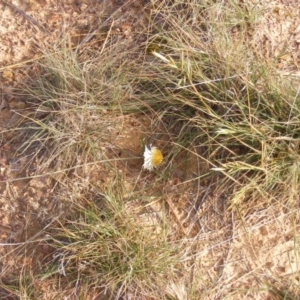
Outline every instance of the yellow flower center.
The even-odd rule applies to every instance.
[[[152,151],[152,163],[154,167],[156,167],[160,165],[163,159],[163,157],[162,153],[159,149],[155,148],[153,148]]]

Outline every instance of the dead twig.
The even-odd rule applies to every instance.
[[[51,33],[48,30],[37,21],[33,18],[27,14],[22,10],[13,4],[8,2],[4,0],[0,0],[3,3],[8,6],[15,11],[24,17],[28,22],[32,24],[35,31],[37,32],[37,30],[35,26],[39,27],[42,31],[49,33]]]

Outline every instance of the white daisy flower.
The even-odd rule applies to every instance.
[[[150,147],[149,149],[146,145],[145,147],[144,156],[144,161],[143,168],[148,170],[151,171],[152,171],[154,167],[158,167],[161,163],[163,159],[163,156],[161,151],[154,146],[150,145]]]

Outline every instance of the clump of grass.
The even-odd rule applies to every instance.
[[[170,118],[183,124],[182,136],[178,136],[174,144],[201,146],[203,151],[198,153],[198,157],[209,162],[211,171],[206,176],[213,176],[213,171],[223,174],[223,180],[218,182],[219,189],[232,190],[231,201],[234,205],[255,195],[268,201],[275,197],[280,197],[283,201],[294,198],[299,182],[299,113],[298,88],[290,79],[284,78],[276,71],[274,62],[265,61],[259,58],[261,54],[256,52],[249,44],[248,35],[259,13],[254,6],[241,6],[234,1],[223,3],[211,1],[202,4],[178,2],[174,5],[167,2],[153,4],[153,19],[164,19],[162,26],[156,26],[157,33],[149,40],[148,55],[152,55],[153,61],[144,64],[143,72],[151,77],[136,78],[145,92],[138,97],[159,113],[158,120],[168,123]],[[193,132],[187,141],[187,132]]]
[[[105,160],[104,150],[110,139],[110,130],[115,122],[115,116],[121,116],[123,112],[120,108],[120,103],[130,97],[131,89],[126,79],[126,52],[118,51],[114,48],[104,48],[100,56],[93,51],[87,52],[73,47],[66,36],[65,40],[58,44],[53,52],[45,52],[42,59],[36,67],[40,75],[24,88],[36,110],[35,115],[30,118],[31,125],[23,128],[26,132],[30,129],[35,132],[23,143],[19,153],[25,153],[30,148],[35,147],[35,157],[39,157],[38,172],[49,169],[60,169],[62,173],[57,173],[56,180],[68,177],[72,168],[88,162]]]
[[[163,300],[165,291],[164,285],[168,285],[170,279],[174,280],[179,276],[182,256],[181,242],[170,241],[167,224],[147,225],[140,223],[138,216],[127,207],[120,189],[123,184],[119,182],[116,188],[110,189],[100,194],[100,199],[95,202],[91,199],[78,209],[75,217],[66,221],[50,233],[53,239],[50,245],[55,248],[55,260],[50,264],[56,267],[56,273],[65,276],[66,286],[87,285],[101,291],[105,291],[116,298],[132,293],[136,295],[147,294]],[[161,233],[155,232],[156,226],[161,226]]]

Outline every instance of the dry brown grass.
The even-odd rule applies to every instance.
[[[299,116],[298,85],[295,79],[284,76],[278,68],[278,58],[268,59],[254,46],[250,36],[261,26],[260,19],[264,14],[264,7],[232,0],[225,3],[212,1],[206,3],[159,1],[152,1],[147,42],[124,51],[124,40],[115,40],[109,32],[100,54],[92,49],[72,48],[67,39],[55,53],[47,53],[39,65],[43,75],[27,91],[40,109],[47,110],[47,116],[41,120],[31,118],[34,135],[22,148],[24,153],[30,145],[37,145],[39,164],[33,178],[49,176],[53,185],[52,193],[61,207],[57,216],[22,248],[32,260],[34,252],[47,251],[43,258],[38,254],[33,268],[23,263],[21,275],[2,284],[3,288],[21,299],[154,299],[297,299],[299,292],[299,252],[298,248],[299,228]],[[153,142],[162,149],[165,156],[163,165],[152,173],[141,170],[143,144]]]

